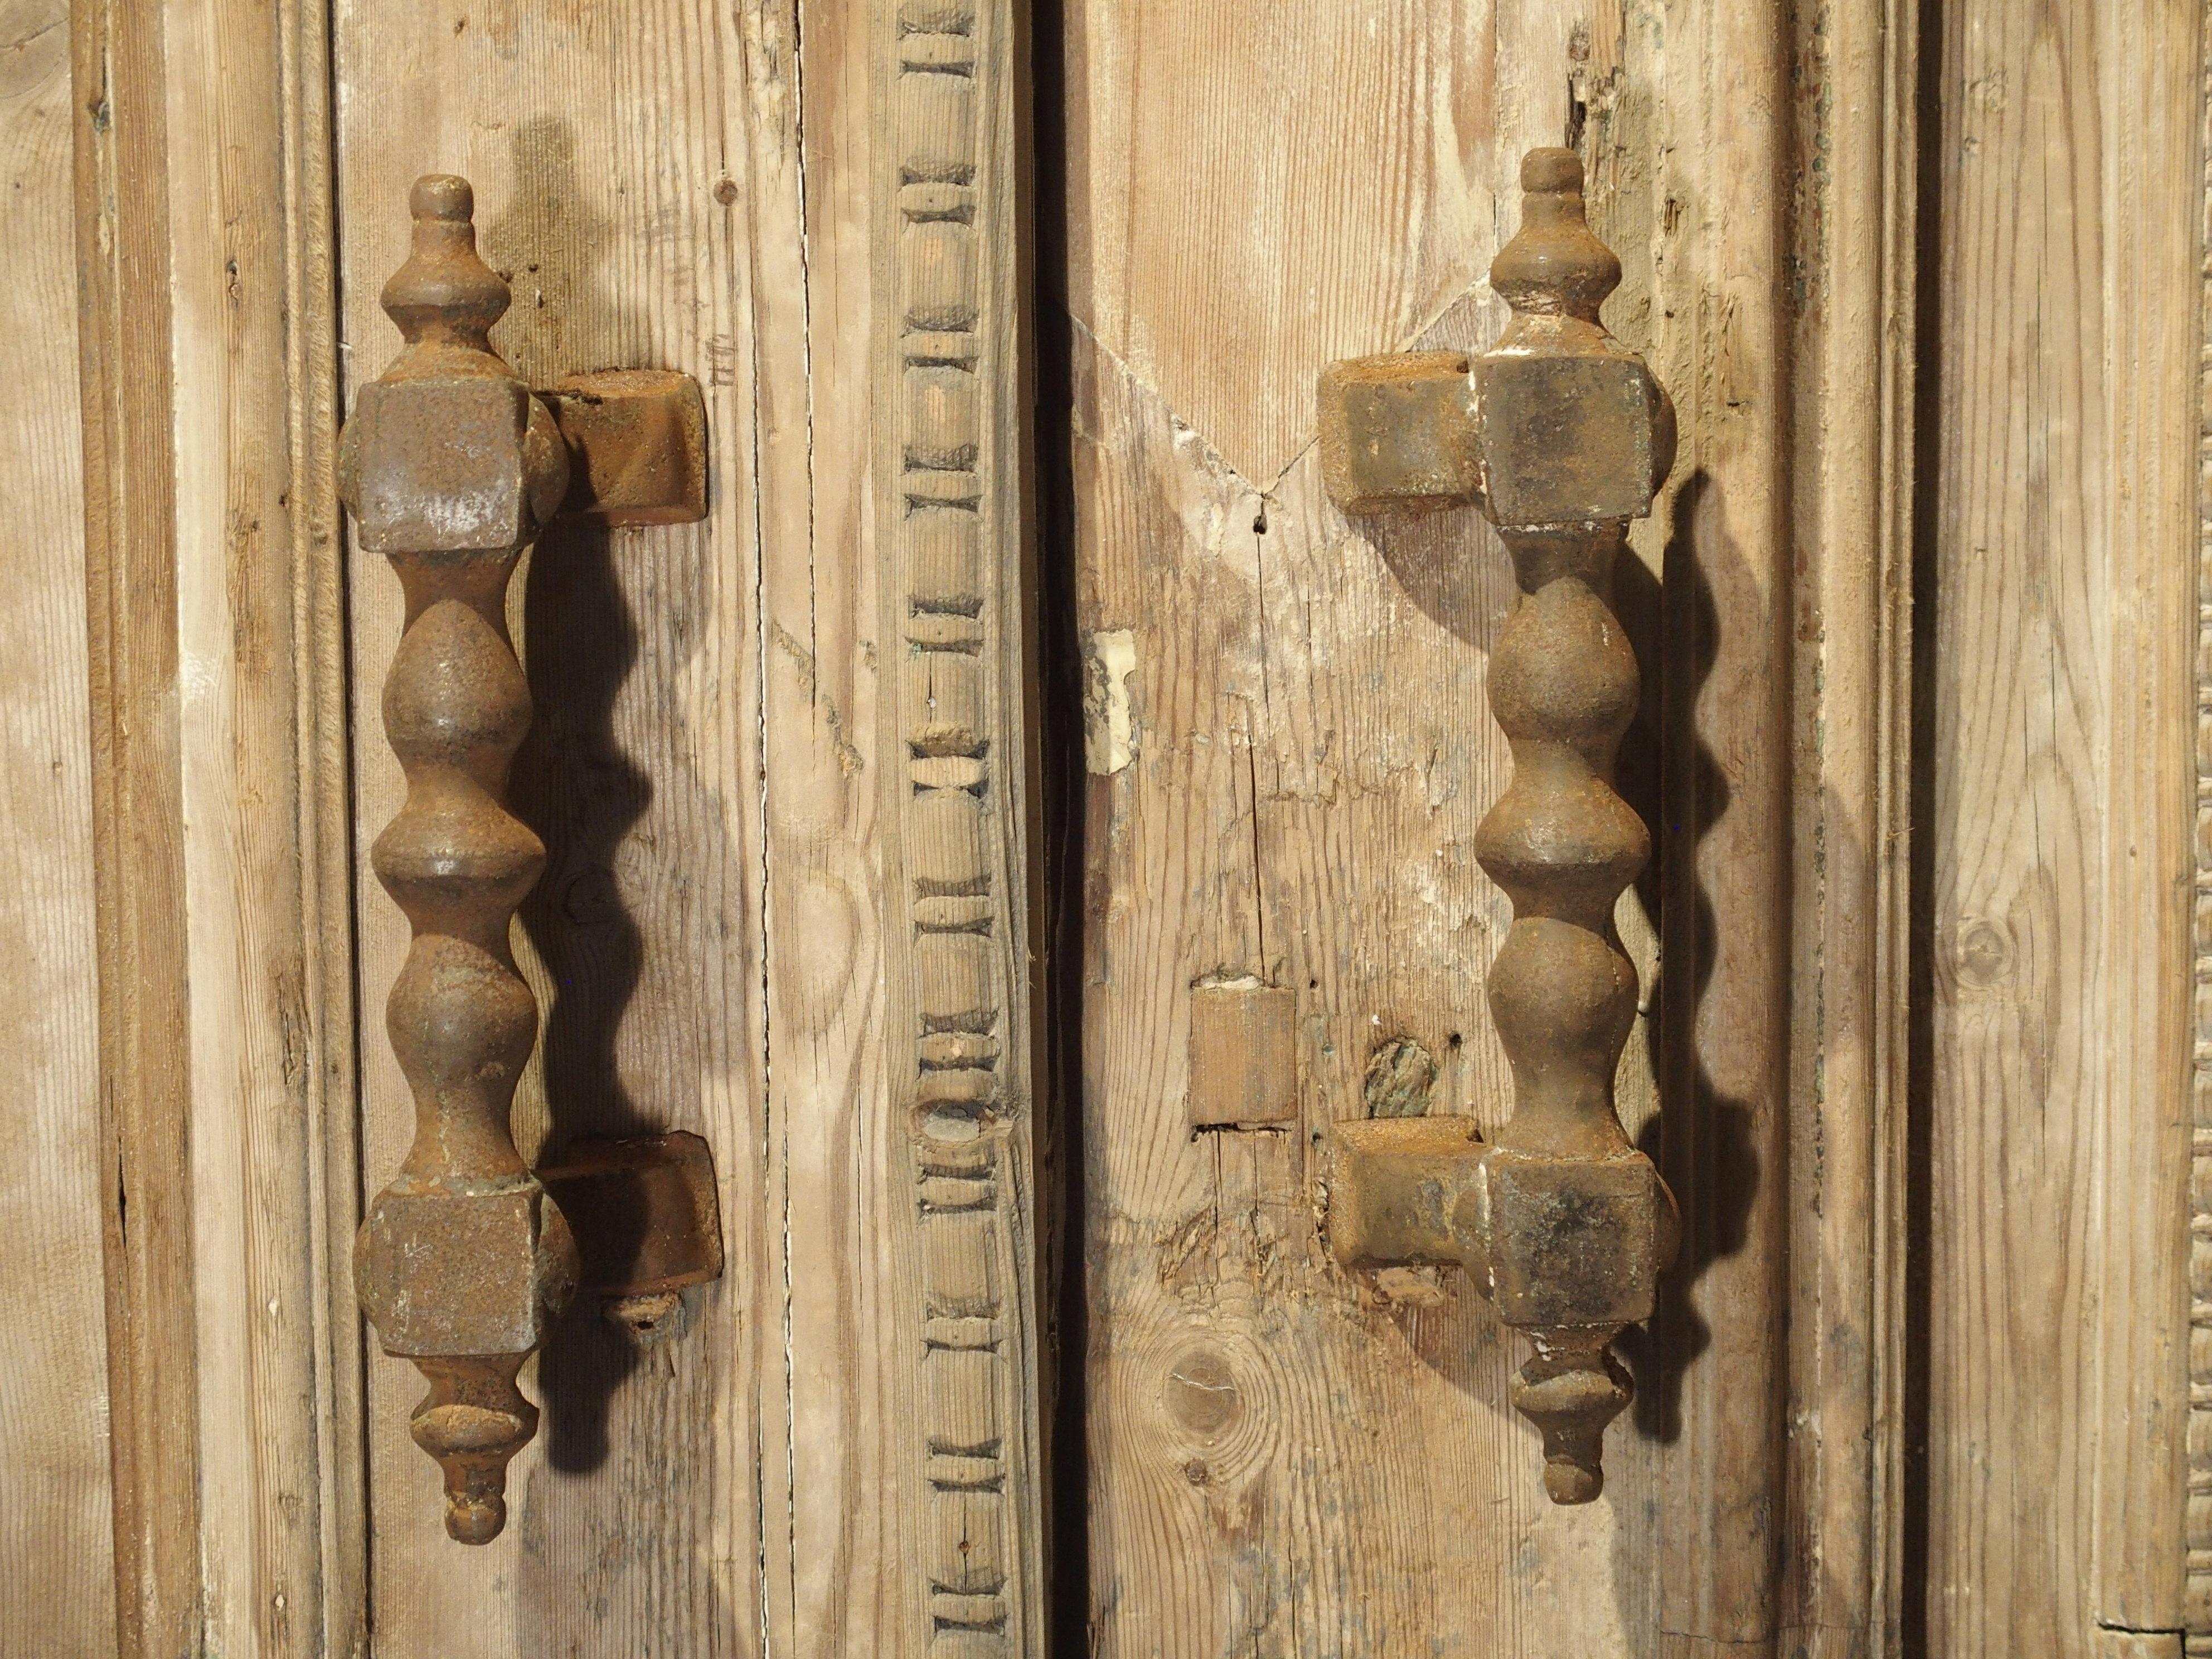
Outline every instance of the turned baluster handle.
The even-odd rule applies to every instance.
[[[381,301],[407,343],[382,379],[363,389],[341,441],[340,484],[364,551],[388,556],[405,591],[405,626],[383,691],[385,731],[407,777],[406,803],[374,844],[372,866],[413,927],[412,943],[386,1006],[387,1032],[416,1105],[416,1136],[398,1176],[373,1200],[356,1243],[356,1291],[386,1353],[412,1359],[431,1384],[412,1416],[413,1437],[444,1468],[447,1532],[464,1543],[488,1542],[505,1524],[505,1465],[534,1433],[538,1413],[517,1388],[517,1372],[571,1297],[578,1261],[566,1219],[516,1150],[508,1123],[514,1090],[535,1041],[539,1011],[511,955],[509,923],[545,864],[543,844],[507,807],[508,770],[532,718],[529,689],[505,623],[506,592],[521,552],[551,520],[568,485],[569,458],[552,414],[489,348],[487,332],[509,306],[508,287],[477,257],[468,182],[434,175],[413,186],[413,253],[384,289]]]
[[[1628,1377],[1609,1349],[1623,1328],[1648,1317],[1680,1232],[1674,1200],[1650,1160],[1629,1143],[1614,1111],[1613,1076],[1637,1010],[1638,979],[1613,929],[1613,907],[1650,856],[1646,827],[1614,788],[1614,758],[1639,700],[1638,665],[1612,605],[1614,564],[1673,463],[1672,406],[1641,359],[1606,332],[1598,307],[1620,279],[1620,262],[1587,228],[1580,159],[1571,150],[1538,149],[1523,160],[1523,225],[1492,263],[1492,289],[1513,308],[1510,325],[1490,352],[1400,354],[1332,365],[1321,383],[1322,458],[1331,496],[1348,514],[1481,505],[1510,551],[1522,597],[1491,656],[1488,700],[1513,752],[1512,781],[1478,830],[1477,860],[1513,902],[1514,921],[1489,975],[1489,1003],[1515,1078],[1515,1112],[1486,1147],[1462,1120],[1377,1121],[1338,1126],[1329,1232],[1339,1261],[1359,1267],[1420,1262],[1462,1264],[1535,1349],[1514,1388],[1515,1404],[1543,1432],[1547,1491],[1558,1503],[1587,1502],[1601,1490],[1601,1435],[1631,1398]]]

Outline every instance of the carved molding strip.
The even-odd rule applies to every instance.
[[[892,300],[878,343],[878,403],[894,438],[884,524],[886,629],[896,716],[884,782],[895,804],[896,900],[889,927],[890,1063],[912,1152],[911,1261],[919,1263],[921,1534],[912,1591],[927,1654],[976,1659],[1033,1650],[1042,1631],[1036,1567],[1036,1341],[1030,1294],[1034,1246],[1028,1101],[1027,899],[1022,823],[1020,425],[1008,21],[990,0],[904,0],[894,12],[882,79],[891,218],[877,281]]]

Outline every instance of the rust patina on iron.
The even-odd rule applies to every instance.
[[[665,525],[703,520],[707,507],[706,420],[703,399],[698,383],[689,374],[660,370],[605,369],[565,378],[538,393],[550,406],[573,459],[570,487],[562,508],[562,515],[610,525]]]
[[[517,1372],[573,1296],[580,1264],[568,1218],[518,1152],[508,1126],[514,1089],[537,1037],[538,1009],[510,952],[509,922],[545,863],[543,844],[506,806],[509,768],[532,718],[529,687],[506,629],[506,592],[522,551],[549,523],[571,488],[571,450],[554,415],[489,347],[488,331],[508,307],[508,288],[476,252],[471,185],[459,177],[431,176],[413,187],[413,252],[381,295],[406,344],[380,380],[363,388],[340,442],[339,483],[364,552],[388,556],[405,592],[405,627],[383,691],[385,729],[408,781],[405,805],[374,844],[372,866],[411,924],[413,941],[386,1005],[387,1032],[417,1109],[416,1137],[397,1178],[371,1203],[354,1251],[357,1293],[386,1353],[414,1361],[432,1386],[412,1415],[413,1437],[444,1468],[448,1533],[463,1542],[488,1542],[505,1524],[505,1465],[534,1432],[538,1413],[517,1388]],[[581,428],[594,510],[612,521],[664,522],[703,512],[703,417],[686,413],[662,376],[644,401],[676,412],[629,425],[674,435],[672,460],[640,462],[641,439],[623,437],[619,465],[596,453],[597,415]]]
[[[1515,1113],[1488,1146],[1463,1118],[1378,1119],[1336,1126],[1328,1222],[1333,1252],[1346,1267],[1455,1266],[1465,1268],[1536,1350],[1516,1381],[1514,1402],[1543,1432],[1547,1492],[1559,1504],[1587,1503],[1601,1491],[1601,1432],[1631,1399],[1629,1378],[1609,1346],[1626,1326],[1649,1318],[1679,1238],[1675,1204],[1650,1160],[1630,1144],[1613,1109],[1613,1075],[1635,1015],[1638,979],[1613,927],[1614,902],[1649,860],[1649,834],[1613,786],[1614,757],[1639,699],[1638,666],[1611,605],[1614,562],[1674,460],[1672,406],[1643,362],[1603,330],[1598,307],[1620,280],[1620,263],[1586,227],[1580,161],[1571,150],[1538,149],[1523,160],[1524,225],[1493,262],[1491,282],[1514,313],[1496,348],[1471,360],[1430,352],[1333,365],[1320,386],[1323,470],[1333,498],[1348,514],[1481,504],[1510,551],[1522,596],[1491,657],[1488,696],[1513,753],[1513,779],[1478,830],[1477,859],[1512,901],[1516,918],[1489,976],[1490,1006],[1515,1078]]]

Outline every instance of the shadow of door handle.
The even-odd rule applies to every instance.
[[[614,524],[683,522],[705,516],[704,408],[696,384],[685,375],[636,370],[580,377],[539,398],[489,348],[488,332],[509,306],[508,287],[477,254],[471,187],[459,177],[429,176],[412,188],[413,251],[381,295],[406,344],[380,380],[362,389],[340,441],[339,484],[363,551],[388,556],[405,591],[405,626],[383,691],[384,726],[407,779],[407,799],[371,852],[377,877],[412,925],[412,944],[386,1004],[386,1030],[416,1105],[416,1136],[397,1177],[373,1200],[355,1244],[356,1291],[386,1353],[412,1359],[431,1385],[412,1415],[413,1437],[444,1468],[447,1532],[460,1542],[486,1543],[504,1526],[506,1463],[534,1434],[538,1413],[517,1387],[517,1375],[575,1291],[580,1261],[570,1224],[515,1148],[508,1122],[514,1090],[538,1035],[538,1006],[511,954],[510,921],[544,866],[543,844],[507,807],[508,771],[532,720],[531,693],[506,627],[506,592],[522,551],[562,509]]]
[[[1513,754],[1512,781],[1478,830],[1477,860],[1513,902],[1515,920],[1489,975],[1489,1003],[1515,1078],[1515,1112],[1488,1146],[1464,1119],[1383,1119],[1336,1126],[1328,1222],[1331,1249],[1344,1266],[1462,1265],[1535,1347],[1514,1386],[1514,1404],[1543,1431],[1547,1492],[1559,1504],[1587,1503],[1601,1491],[1601,1433],[1632,1394],[1609,1344],[1629,1324],[1648,1318],[1680,1237],[1674,1201],[1650,1159],[1631,1145],[1615,1114],[1613,1079],[1636,1012],[1638,983],[1613,927],[1614,904],[1649,859],[1647,829],[1613,786],[1615,756],[1639,701],[1638,665],[1612,605],[1613,564],[1673,464],[1672,405],[1643,361],[1602,328],[1598,307],[1620,280],[1620,263],[1586,227],[1581,161],[1569,149],[1536,149],[1522,161],[1523,225],[1492,263],[1492,284],[1514,312],[1505,332],[1486,354],[1407,353],[1334,363],[1320,380],[1320,443],[1329,494],[1347,514],[1482,506],[1511,553],[1522,597],[1495,647],[1488,674],[1489,701]]]

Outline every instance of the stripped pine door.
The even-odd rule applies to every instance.
[[[2203,453],[2211,204],[2203,0],[24,0],[0,8],[0,156],[13,216],[4,682],[10,1162],[0,1182],[0,1468],[9,1495],[0,1656],[931,1659],[1406,1659],[1417,1655],[2172,1659],[2212,1649],[2212,516]],[[505,1533],[460,1547],[408,1423],[422,1382],[362,1324],[349,1255],[362,1208],[403,1158],[413,1115],[381,1018],[409,935],[367,855],[404,793],[378,702],[403,621],[398,585],[338,512],[339,422],[399,348],[378,295],[406,252],[409,186],[430,172],[471,179],[479,243],[513,296],[491,342],[532,385],[607,366],[682,370],[706,396],[710,511],[698,525],[547,532],[507,607],[536,712],[510,797],[549,854],[513,936],[543,1021],[514,1110],[524,1152],[677,1127],[708,1145],[727,1267],[642,1340],[580,1305],[521,1374],[544,1419],[510,1470]],[[1682,1255],[1622,1347],[1638,1397],[1607,1433],[1602,1496],[1557,1506],[1510,1386],[1526,1349],[1455,1267],[1341,1268],[1331,1250],[1334,1125],[1417,1114],[1496,1129],[1512,1103],[1486,988],[1510,910],[1474,849],[1513,764],[1483,685],[1516,592],[1504,548],[1476,514],[1346,518],[1323,489],[1315,383],[1335,359],[1496,341],[1490,262],[1520,223],[1522,152],[1563,144],[1581,157],[1591,223],[1624,266],[1605,320],[1672,392],[1680,451],[1613,594],[1644,678],[1619,777],[1655,848],[1616,917],[1641,993],[1615,1092],[1682,1206]]]
[[[46,219],[61,210],[38,163],[73,106],[83,340],[94,744],[68,740],[67,698],[27,711],[58,756],[51,845],[91,806],[95,849],[54,865],[53,994],[101,1001],[98,1130],[88,1020],[28,1032],[50,1089],[75,1103],[77,1149],[45,1200],[107,1195],[106,1447],[89,1421],[37,1455],[74,1489],[33,1580],[72,1607],[67,1650],[289,1655],[1009,1654],[1042,1651],[1044,1607],[1034,1036],[1023,284],[1024,40],[1005,4],[388,3],[79,5],[73,106],[64,54],[27,60],[16,165]],[[505,1532],[476,1548],[446,1537],[438,1473],[409,1435],[422,1380],[363,1330],[347,1258],[362,1201],[396,1171],[415,1115],[380,1018],[409,933],[367,857],[402,798],[378,702],[403,616],[386,561],[350,556],[333,477],[337,421],[400,346],[378,295],[407,252],[410,186],[433,172],[471,179],[479,246],[513,294],[491,343],[531,385],[608,365],[682,370],[706,393],[710,510],[696,526],[547,532],[508,592],[535,714],[508,794],[548,854],[513,936],[543,1023],[514,1109],[523,1152],[542,1161],[580,1138],[689,1129],[711,1148],[727,1267],[643,1346],[580,1305],[521,1375],[544,1421],[508,1472]],[[52,1252],[52,1289],[80,1322],[99,1304],[99,1228]],[[69,452],[18,476],[35,493],[74,489]],[[98,1319],[69,1363],[100,1370]]]
[[[1713,103],[1717,79],[1778,85],[1790,45],[1765,5],[1595,10],[1536,1],[1270,7],[1262,27],[1221,11],[1069,2],[1063,27],[1066,317],[1076,624],[1085,695],[1080,916],[1090,1610],[1097,1650],[1115,1655],[1654,1652],[1664,1632],[1701,1644],[1753,1644],[1807,1616],[1777,1583],[1785,1397],[1789,736],[1784,382],[1784,108]],[[1457,1113],[1492,1131],[1510,1109],[1510,1075],[1483,995],[1510,910],[1474,860],[1475,828],[1504,786],[1509,762],[1481,683],[1514,584],[1496,538],[1458,514],[1352,526],[1322,492],[1313,381],[1330,359],[1394,350],[1486,347],[1504,318],[1486,273],[1518,217],[1522,152],[1565,140],[1590,159],[1594,222],[1627,270],[1607,319],[1674,389],[1683,458],[1620,577],[1616,605],[1648,668],[1644,712],[1624,755],[1623,788],[1662,834],[1651,874],[1619,918],[1648,995],[1620,1080],[1626,1127],[1660,1158],[1684,1209],[1687,1243],[1651,1341],[1632,1356],[1642,1401],[1608,1436],[1607,1498],[1582,1509],[1547,1502],[1532,1433],[1506,1403],[1522,1351],[1461,1274],[1425,1268],[1346,1274],[1325,1249],[1329,1124],[1341,1118]],[[1283,1109],[1249,1122],[1204,1097],[1207,1075],[1258,1068]],[[1242,1042],[1264,1018],[1289,1024],[1286,1041]]]
[[[2184,1547],[2186,1290],[2188,825],[2194,802],[2194,398],[2203,23],[2196,5],[1468,0],[1224,8],[1061,0],[1043,46],[1048,351],[1068,432],[1055,508],[1071,572],[1064,696],[1083,707],[1070,835],[1083,885],[1062,927],[1079,1018],[1083,1389],[1083,1603],[1092,1651],[1111,1655],[2179,1653],[2209,1559]],[[1685,1249],[1629,1358],[1639,1398],[1607,1435],[1606,1493],[1583,1509],[1546,1503],[1535,1437],[1507,1398],[1523,1348],[1455,1268],[1343,1272],[1329,1253],[1333,1123],[1423,1112],[1501,1123],[1511,1091],[1483,992],[1509,910],[1473,854],[1510,764],[1481,682],[1516,592],[1504,550],[1473,513],[1346,519],[1322,492],[1313,380],[1333,358],[1489,344],[1505,320],[1485,273],[1516,222],[1521,153],[1564,143],[1586,159],[1591,219],[1626,268],[1606,319],[1673,390],[1681,453],[1614,596],[1645,673],[1622,787],[1654,830],[1653,862],[1618,915],[1644,993],[1617,1092],[1683,1206]]]

